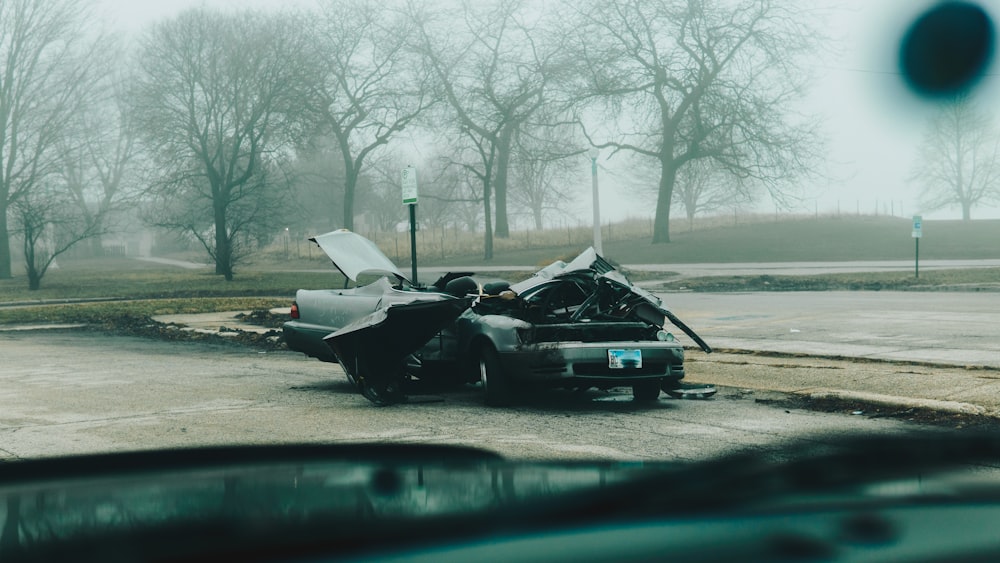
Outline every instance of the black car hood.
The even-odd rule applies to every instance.
[[[421,347],[443,328],[454,322],[457,317],[469,307],[473,297],[461,298],[448,298],[437,300],[421,300],[380,308],[325,337],[324,341],[332,348],[342,366],[350,367],[357,366],[359,362],[375,363],[390,368]]]

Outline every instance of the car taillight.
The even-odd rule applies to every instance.
[[[299,311],[297,303],[293,302],[290,309],[290,315],[292,319],[299,319],[300,317]]]

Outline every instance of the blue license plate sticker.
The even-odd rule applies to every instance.
[[[642,357],[640,349],[608,349],[609,368],[614,369],[638,369],[642,367]]]

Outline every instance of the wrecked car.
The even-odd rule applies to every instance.
[[[350,380],[366,398],[379,405],[403,401],[407,383],[416,380],[461,384],[481,382],[488,405],[509,406],[524,389],[534,384],[580,389],[631,386],[635,401],[654,401],[662,391],[679,390],[684,374],[684,346],[667,329],[667,322],[680,329],[707,353],[712,349],[695,333],[662,305],[660,299],[637,287],[590,247],[570,262],[556,261],[515,285],[504,282],[481,283],[466,272],[449,273],[427,287],[415,286],[372,242],[357,234],[343,230],[309,238],[324,250],[342,274],[357,285],[351,288],[297,291],[290,319],[282,328],[288,347],[324,361],[339,362]],[[373,283],[357,286],[361,275],[379,276]]]

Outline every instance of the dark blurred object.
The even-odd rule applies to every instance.
[[[994,48],[994,26],[988,14],[979,6],[963,2],[946,2],[933,7],[918,18],[909,29],[903,38],[900,51],[900,64],[905,81],[920,95],[931,97],[950,97],[963,94],[976,85],[992,61]]]

